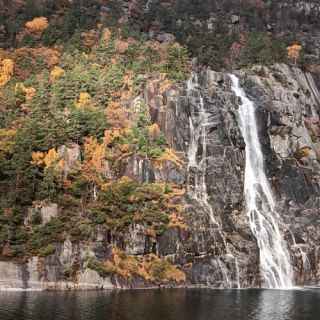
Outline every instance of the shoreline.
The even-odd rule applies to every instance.
[[[215,291],[240,291],[257,290],[280,291],[297,291],[312,290],[316,290],[320,289],[320,286],[308,286],[300,287],[296,286],[291,288],[261,288],[257,287],[241,288],[219,288],[210,286],[200,285],[191,285],[187,286],[155,286],[136,288],[100,288],[96,287],[91,289],[90,286],[73,288],[69,287],[63,288],[17,288],[13,287],[9,288],[0,286],[0,293],[5,292],[95,292],[103,292],[101,291],[108,292],[133,291],[156,290],[168,290],[173,289],[179,290],[183,289],[187,290],[198,289],[203,289]]]

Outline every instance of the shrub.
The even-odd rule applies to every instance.
[[[188,53],[187,49],[177,44],[176,44],[169,46],[168,53],[168,57],[166,62],[164,65],[164,71],[168,73],[169,78],[176,81],[182,81],[186,80],[189,72],[188,63],[189,60]]]
[[[113,265],[109,262],[108,261],[104,263],[99,261],[98,260],[94,258],[90,258],[87,263],[87,267],[97,272],[101,277],[105,278],[109,276],[114,273],[115,273],[115,269]]]
[[[55,253],[56,249],[54,245],[50,244],[45,247],[40,249],[39,250],[39,256],[42,257],[46,257]]]
[[[156,234],[160,235],[166,230],[169,224],[169,215],[171,210],[174,210],[174,207],[170,207],[164,196],[164,186],[156,184],[147,184],[141,185],[135,181],[125,177],[111,184],[110,184],[106,190],[100,193],[98,200],[90,209],[90,217],[95,224],[105,224],[111,230],[115,232],[124,230],[133,223],[140,223],[154,230]]]

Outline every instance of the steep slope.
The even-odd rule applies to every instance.
[[[236,95],[230,73],[236,75],[245,95],[255,112],[257,135],[261,149],[259,165],[273,200],[274,223],[292,270],[293,285],[320,284],[319,232],[320,190],[320,98],[318,90],[318,45],[310,43],[319,30],[317,24],[318,4],[306,1],[243,1],[241,6],[233,1],[114,1],[71,2],[41,1],[35,6],[26,1],[5,2],[1,7],[0,42],[4,49],[0,51],[0,222],[0,288],[69,289],[202,285],[223,288],[237,288],[284,285],[267,283],[263,260],[268,264],[275,247],[264,258],[259,230],[253,231],[245,195],[246,148],[250,147],[245,138],[239,110],[244,102]],[[257,197],[254,208],[269,213],[264,200]],[[8,34],[14,15],[19,17],[15,32]],[[294,39],[287,33],[293,21],[297,32]],[[287,46],[296,44],[297,54],[287,53]],[[273,233],[269,230],[264,244]],[[259,186],[252,185],[260,195]]]

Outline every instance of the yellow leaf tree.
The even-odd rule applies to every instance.
[[[97,197],[97,188],[103,184],[106,173],[106,160],[105,155],[106,149],[104,143],[99,143],[96,138],[89,137],[85,140],[84,149],[84,161],[82,165],[82,173],[86,180],[87,180],[92,184],[93,190],[93,196],[95,200]]]
[[[39,167],[43,168],[43,178],[41,184],[41,192],[47,199],[52,200],[57,194],[58,188],[62,186],[64,182],[62,173],[64,166],[64,161],[54,147],[47,152],[32,152],[32,159],[31,163]]]
[[[63,164],[63,159],[61,159],[59,154],[54,147],[47,152],[33,152],[32,155],[32,159],[31,163],[40,166],[44,167],[46,169],[50,168],[55,169],[62,169],[64,162]]]
[[[57,66],[55,66],[50,73],[50,81],[53,82],[57,80],[62,77],[65,73],[65,72],[61,67]]]
[[[81,92],[79,96],[78,101],[75,102],[75,106],[79,109],[89,108],[89,110],[91,106],[92,107],[91,97],[89,93],[85,92]]]
[[[13,60],[9,59],[3,59],[2,62],[0,58],[0,87],[6,85],[10,80],[14,73],[14,64]]]
[[[56,163],[59,159],[59,155],[57,151],[53,148],[54,149],[50,149],[44,158],[44,163],[46,167],[49,167]]]

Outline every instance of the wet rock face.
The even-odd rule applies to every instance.
[[[198,283],[226,287],[231,282],[234,287],[236,279],[240,279],[241,286],[256,286],[260,285],[259,264],[259,252],[254,238],[248,225],[243,194],[244,156],[245,146],[238,127],[238,114],[239,100],[231,93],[228,75],[207,70],[199,73],[199,85],[191,94],[181,91],[175,105],[166,111],[178,110],[166,125],[173,128],[180,134],[176,145],[182,146],[186,157],[191,140],[190,129],[185,126],[186,120],[199,111],[199,96],[203,96],[204,106],[210,120],[206,130],[207,136],[206,178],[205,178],[209,204],[218,225],[212,225],[210,218],[210,209],[192,198],[198,168],[189,168],[187,174],[188,194],[186,200],[189,235],[188,239],[177,246],[177,235],[171,235],[171,241],[166,240],[169,248],[173,243],[176,248],[175,261],[181,263],[192,262],[192,267],[188,275],[191,283]],[[258,130],[265,160],[265,170],[272,187],[277,204],[277,210],[282,218],[281,229],[289,249],[294,270],[295,283],[300,285],[319,283],[319,252],[320,234],[318,230],[320,207],[319,132],[320,96],[312,74],[284,65],[278,65],[268,68],[257,67],[239,73],[244,88],[249,98],[254,101],[257,109]],[[201,157],[203,146],[199,138],[197,157]],[[237,261],[238,274],[234,267],[235,262],[234,257]],[[169,122],[174,121],[176,126]]]

